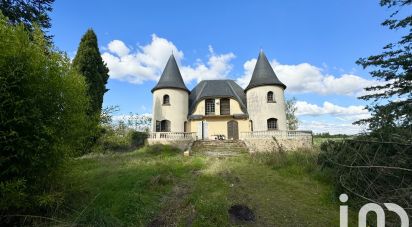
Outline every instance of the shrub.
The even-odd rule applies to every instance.
[[[70,61],[67,57],[53,49],[44,38],[42,32],[38,29],[30,36],[22,25],[12,27],[0,13],[0,136],[0,205],[0,214],[7,214],[46,211],[60,202],[60,198],[55,200],[49,195],[54,194],[59,168],[67,157],[75,155],[80,152],[83,142],[88,134],[86,112],[88,101],[84,79],[71,69]]]
[[[139,132],[129,128],[125,127],[117,127],[108,125],[106,126],[102,126],[101,134],[99,138],[95,147],[95,150],[99,152],[125,152],[133,150],[143,146],[147,137],[147,133],[143,132]]]
[[[132,130],[131,132],[130,130],[130,134],[132,146],[136,148],[139,147],[143,146],[145,143],[146,138],[147,140],[148,134],[145,132],[141,132]]]
[[[353,198],[357,198],[361,204],[372,201],[380,203],[389,202],[393,202],[408,209],[412,203],[412,187],[412,172],[411,168],[412,158],[412,145],[407,141],[403,140],[394,133],[388,134],[383,137],[376,137],[372,135],[363,136],[359,136],[352,140],[336,141],[329,141],[321,145],[321,152],[319,156],[319,163],[325,169],[329,170],[333,173],[337,191],[336,194],[345,193],[350,194]],[[380,139],[385,138],[386,142]]]

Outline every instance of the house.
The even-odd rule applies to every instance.
[[[251,80],[246,89],[242,89],[234,80],[204,80],[199,83],[190,91],[184,83],[174,56],[171,55],[157,85],[152,89],[153,97],[153,107],[152,132],[196,132],[199,138],[213,139],[219,135],[229,139],[239,139],[239,132],[275,130],[286,130],[286,119],[284,95],[285,85],[279,80],[268,61],[264,53],[260,52]]]
[[[186,87],[175,59],[173,55],[171,55],[157,84],[151,91],[153,95],[152,133],[149,137],[149,142],[173,141],[177,143],[184,140],[204,140],[227,139],[232,140],[252,138],[264,138],[272,140],[273,135],[280,135],[288,137],[304,134],[306,132],[287,131],[287,125],[284,92],[287,86],[278,79],[265,54],[261,51],[248,86],[244,89],[232,80],[204,80],[200,82],[191,90]]]

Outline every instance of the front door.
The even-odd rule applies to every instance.
[[[207,139],[208,137],[208,122],[204,121],[200,121],[198,122],[197,131],[197,138],[200,139]]]
[[[239,139],[238,126],[238,122],[234,120],[232,120],[227,123],[228,137],[228,139],[235,139],[235,140]]]

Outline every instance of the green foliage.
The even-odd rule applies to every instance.
[[[403,207],[410,213],[412,201],[411,195],[412,173],[411,165],[412,157],[412,47],[412,16],[408,15],[402,18],[401,10],[406,10],[411,7],[412,1],[408,0],[381,0],[380,4],[389,8],[398,8],[382,24],[392,30],[405,33],[398,42],[389,44],[384,47],[383,53],[360,59],[356,62],[366,68],[372,68],[371,75],[381,81],[379,84],[365,89],[368,93],[360,99],[373,101],[367,108],[372,114],[371,118],[358,121],[357,124],[368,124],[370,131],[367,135],[359,135],[350,139],[335,141],[329,140],[321,145],[321,153],[319,157],[319,162],[325,170],[333,174],[336,187],[336,193],[346,193],[351,195],[355,204],[362,205],[368,202],[380,203],[393,202]]]
[[[350,135],[342,134],[331,134],[327,132],[325,133],[317,133],[312,136],[315,138],[347,138],[351,137]]]
[[[288,125],[288,129],[291,130],[297,130],[299,125],[299,121],[295,113],[297,109],[296,104],[296,98],[291,98],[293,99],[286,100],[286,117]]]
[[[51,11],[54,0],[0,0],[0,9],[3,15],[7,17],[9,22],[15,25],[22,23],[28,31],[34,31],[34,25],[36,24],[42,28],[46,29],[51,27],[50,18],[47,13]]]
[[[381,0],[381,6],[385,6],[389,8],[398,7],[392,15],[381,24],[392,30],[405,33],[398,42],[389,44],[384,47],[383,53],[365,58],[361,58],[356,62],[366,68],[373,68],[371,75],[383,82],[379,84],[365,89],[371,93],[359,98],[366,100],[373,100],[373,103],[367,106],[367,109],[372,112],[372,117],[364,120],[358,121],[359,124],[368,123],[370,128],[374,131],[382,130],[389,131],[393,128],[402,128],[409,131],[403,138],[407,138],[412,136],[412,47],[412,17],[410,14],[402,18],[400,11],[410,9],[412,1],[408,0]]]
[[[327,141],[321,145],[321,153],[319,156],[319,163],[325,169],[333,174],[337,190],[336,194],[345,193],[350,194],[351,197],[359,201],[361,205],[371,201],[376,203],[393,202],[405,208],[411,208],[412,200],[410,196],[412,192],[410,185],[412,185],[412,171],[411,167],[412,159],[412,144],[401,140],[396,135],[386,134],[386,141],[381,141],[381,137],[372,137],[371,135],[359,136],[352,140],[332,141]]]
[[[109,71],[102,59],[100,53],[98,46],[97,38],[93,30],[89,29],[82,38],[78,48],[77,53],[73,61],[73,66],[79,73],[85,77],[86,82],[88,86],[88,94],[90,98],[90,106],[89,115],[93,117],[94,116],[100,116],[102,110],[102,106],[104,93],[108,91],[106,88],[107,81],[109,77],[108,73]]]
[[[61,165],[67,157],[80,153],[82,141],[88,134],[86,112],[88,101],[85,80],[71,68],[69,59],[60,53],[55,51],[44,38],[42,32],[36,28],[33,34],[29,34],[22,25],[13,26],[9,24],[4,16],[0,16],[0,140],[0,198],[1,202],[0,213],[7,213],[31,211],[41,212],[50,207],[52,198],[45,199],[44,194],[52,194],[54,184]]]
[[[93,149],[97,152],[125,152],[133,150],[143,146],[147,137],[147,133],[143,132],[139,132],[121,125],[117,127],[110,125],[101,126],[101,131],[100,136],[97,141]]]

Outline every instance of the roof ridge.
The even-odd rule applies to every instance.
[[[198,99],[202,93],[205,87],[206,87],[206,83],[202,81],[199,83],[203,82],[203,84],[201,88],[196,97],[196,99]]]

